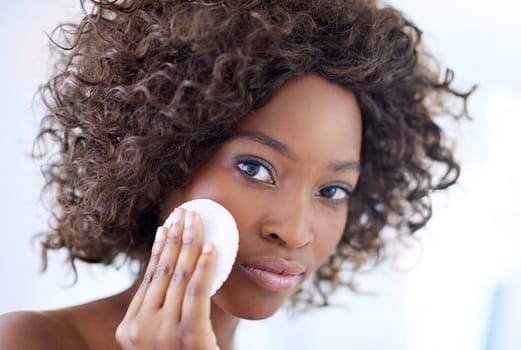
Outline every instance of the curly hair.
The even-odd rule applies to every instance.
[[[349,222],[334,254],[314,275],[310,293],[299,293],[307,304],[316,303],[314,295],[321,296],[317,304],[327,304],[328,291],[348,282],[342,273],[348,267],[355,271],[363,262],[384,257],[386,244],[382,236],[383,229],[392,230],[399,236],[411,234],[424,226],[431,216],[430,193],[455,184],[460,172],[449,142],[433,118],[449,114],[456,119],[467,114],[466,103],[469,92],[461,93],[452,88],[453,72],[440,70],[436,60],[423,48],[420,30],[398,10],[370,0],[267,1],[211,0],[182,1],[172,0],[82,0],[83,17],[80,23],[60,24],[51,36],[57,52],[55,74],[39,89],[47,109],[36,141],[60,146],[55,154],[48,148],[34,157],[49,157],[43,171],[46,181],[45,191],[54,196],[50,229],[42,238],[44,269],[48,250],[66,248],[73,268],[75,260],[112,265],[119,254],[143,263],[148,259],[155,229],[159,223],[160,206],[168,193],[189,183],[194,170],[212,155],[243,117],[266,104],[286,81],[308,74],[314,74],[353,91],[361,107],[363,126],[360,181],[350,200]],[[455,99],[463,103],[456,112],[449,102]]]

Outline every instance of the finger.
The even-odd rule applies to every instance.
[[[182,237],[182,246],[174,273],[172,276],[165,299],[164,310],[168,316],[174,318],[172,321],[177,322],[180,317],[180,313],[187,283],[191,277],[195,268],[198,259],[201,252],[202,232],[202,223],[198,214],[189,211],[186,215],[185,220],[185,225]]]
[[[197,262],[195,270],[188,284],[182,306],[182,321],[195,326],[194,334],[204,334],[211,327],[209,322],[201,322],[201,320],[209,320],[210,316],[210,293],[213,279],[215,272],[216,259],[217,253],[215,247],[212,243],[208,242],[203,245],[202,253]],[[203,328],[198,329],[199,326]]]
[[[147,290],[159,260],[161,253],[163,249],[166,236],[168,231],[166,227],[161,226],[157,228],[155,240],[152,247],[151,254],[147,268],[145,272],[143,280],[135,295],[133,297],[127,310],[126,316],[133,317],[138,313],[141,307]]]
[[[148,287],[143,304],[143,308],[150,310],[156,310],[162,306],[164,302],[166,292],[172,275],[174,271],[181,246],[181,234],[185,209],[175,208],[173,215],[173,220],[169,230],[168,231],[160,257]]]

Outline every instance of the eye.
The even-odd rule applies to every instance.
[[[336,201],[342,201],[347,199],[351,193],[352,192],[350,188],[344,185],[331,185],[322,188],[318,191],[318,195],[322,197]]]
[[[266,162],[260,159],[248,158],[250,159],[242,159],[237,161],[236,166],[239,171],[250,179],[261,182],[269,184],[275,184],[272,174],[273,171],[271,166]]]

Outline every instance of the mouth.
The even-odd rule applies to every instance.
[[[239,265],[242,271],[255,283],[261,287],[270,291],[279,292],[284,292],[294,289],[304,277],[305,269],[301,264],[276,257],[261,257],[257,258],[251,259]]]

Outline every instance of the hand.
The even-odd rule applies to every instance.
[[[174,219],[170,229],[163,227],[158,228],[149,263],[142,283],[131,302],[125,316],[116,331],[116,340],[123,349],[213,350],[218,349],[215,335],[210,320],[210,290],[215,268],[216,254],[214,246],[210,243],[202,246],[202,223],[198,214],[177,208],[174,214]]]

